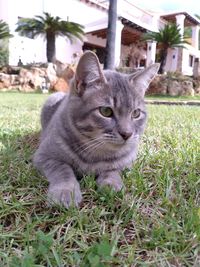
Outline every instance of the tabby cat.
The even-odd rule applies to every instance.
[[[41,119],[42,129],[41,142],[34,156],[34,163],[36,167],[49,181],[48,199],[53,203],[60,204],[68,207],[72,204],[78,205],[82,199],[80,187],[77,177],[91,174],[95,175],[97,184],[100,186],[108,185],[116,191],[122,190],[123,184],[120,173],[125,167],[129,167],[136,158],[138,147],[140,137],[144,130],[147,117],[144,102],[144,94],[149,84],[156,74],[160,64],[154,64],[144,70],[128,75],[113,71],[102,71],[98,59],[94,53],[88,51],[83,54],[79,61],[73,82],[72,80],[70,93],[56,93],[51,95],[47,100],[42,110]]]

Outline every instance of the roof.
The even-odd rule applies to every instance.
[[[129,45],[136,42],[136,41],[140,40],[141,35],[147,31],[146,29],[139,26],[127,20],[122,18],[122,22],[124,25],[124,27],[122,31],[122,36],[121,41],[123,45]],[[103,28],[105,29],[100,29],[95,31],[89,32],[87,32],[95,36],[105,39],[107,38],[107,28]]]
[[[181,15],[181,14],[185,15],[185,26],[191,26],[200,25],[200,19],[199,19],[195,16],[185,11],[178,11],[174,12],[166,13],[159,16],[161,17],[159,18],[164,19],[169,22],[176,22],[176,15]],[[108,0],[78,0],[85,3],[90,4],[90,5],[103,10],[106,11],[108,11]],[[146,13],[148,13],[152,15],[154,13],[149,12],[144,9],[141,9],[141,8],[137,6],[137,8],[141,10]],[[136,6],[133,2],[132,5]]]
[[[90,5],[91,6],[92,6],[105,11],[108,11],[108,3],[103,3],[107,1],[93,0],[79,0],[79,1]]]
[[[161,18],[166,20],[166,21],[175,23],[176,21],[176,16],[179,15],[185,15],[185,23],[184,21],[185,26],[191,26],[200,25],[200,20],[196,17],[188,13],[189,12],[181,11],[183,12],[179,12],[164,14],[160,16]]]

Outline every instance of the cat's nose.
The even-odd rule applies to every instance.
[[[132,134],[132,132],[120,132],[120,134],[124,140],[126,140],[130,138]]]

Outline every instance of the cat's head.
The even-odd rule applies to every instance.
[[[136,143],[138,143],[138,140],[144,129],[147,116],[144,103],[144,96],[149,84],[156,74],[159,68],[159,64],[154,64],[143,70],[130,75],[120,74],[119,72],[111,71],[102,71],[98,59],[94,53],[88,51],[83,54],[78,64],[74,80],[72,84],[70,99],[70,114],[72,118],[75,134],[79,135],[88,140],[92,140],[88,144],[95,149],[101,149],[102,148],[111,151],[119,150],[123,147],[130,147]]]

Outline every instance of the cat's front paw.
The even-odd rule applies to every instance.
[[[71,182],[64,182],[57,184],[50,184],[48,192],[48,202],[51,204],[57,204],[65,206],[67,208],[72,205],[78,206],[82,200],[82,195],[80,189],[79,183],[75,181]]]
[[[121,190],[122,189],[124,185],[119,174],[113,174],[113,173],[109,175],[107,176],[108,175],[103,176],[105,175],[100,175],[97,179],[97,184],[100,186],[109,186],[117,192]]]

